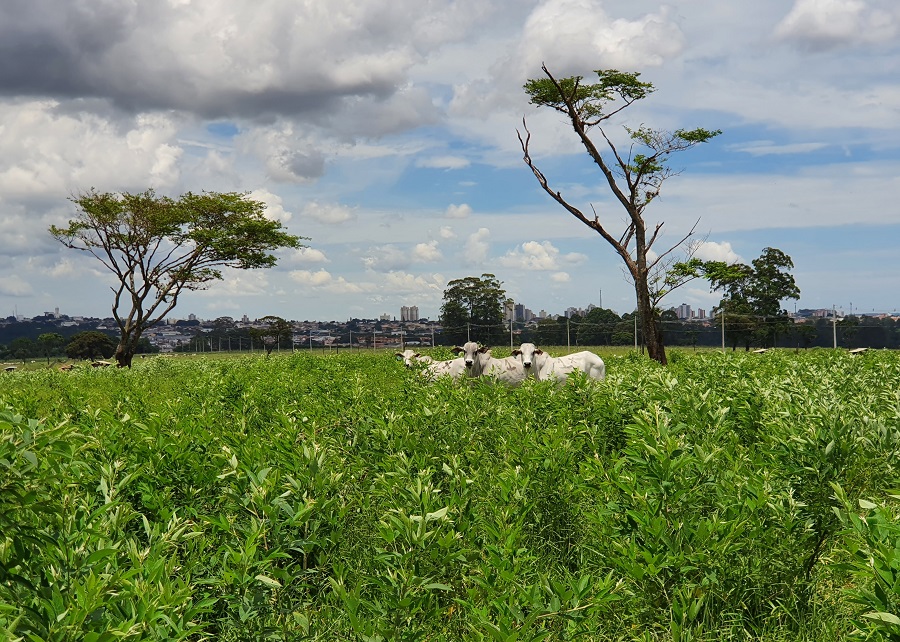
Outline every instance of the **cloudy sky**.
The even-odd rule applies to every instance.
[[[593,206],[610,231],[621,231],[625,216],[561,115],[529,106],[521,85],[540,75],[542,61],[557,77],[608,68],[639,71],[658,91],[623,113],[621,124],[724,130],[713,142],[673,157],[674,175],[647,211],[650,222],[665,221],[663,242],[675,243],[697,219],[704,257],[749,262],[770,245],[793,257],[801,307],[891,311],[900,308],[900,8],[896,0],[758,0],[754,2],[607,0],[6,0],[0,3],[0,314],[32,316],[57,308],[66,315],[109,316],[112,280],[94,258],[62,247],[46,231],[76,214],[68,197],[91,188],[112,192],[154,190],[175,197],[187,191],[245,191],[268,205],[267,214],[308,240],[305,250],[284,252],[275,269],[228,274],[225,282],[182,298],[173,317],[264,316],[326,320],[399,314],[400,305],[418,305],[422,316],[436,317],[448,280],[489,272],[498,276],[511,296],[536,312],[600,304],[621,313],[634,309],[634,293],[612,248],[545,195],[523,162],[516,131],[527,118],[533,158],[557,190],[585,211]],[[663,304],[710,308],[718,298],[699,282],[674,293]]]

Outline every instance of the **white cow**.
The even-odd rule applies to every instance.
[[[526,372],[526,376],[533,374],[537,380],[553,380],[559,383],[565,383],[570,373],[576,370],[584,372],[588,377],[597,380],[604,380],[606,372],[605,365],[601,358],[590,351],[583,351],[559,357],[552,357],[541,350],[531,343],[523,343],[519,349],[513,351],[513,355],[521,362]]]
[[[466,371],[465,363],[463,357],[451,360],[434,362],[426,366],[422,371],[423,376],[433,380],[439,377],[449,376],[454,379],[458,379],[465,375]]]
[[[463,353],[463,359],[469,377],[487,376],[512,386],[519,386],[527,377],[527,373],[521,361],[513,356],[500,359],[493,358],[488,347],[480,347],[474,342],[467,342],[464,346],[455,348],[456,353]]]
[[[427,355],[422,355],[410,349],[407,349],[402,352],[395,353],[397,357],[403,360],[405,366],[408,368],[412,367],[416,365],[430,364],[434,363],[434,359]]]

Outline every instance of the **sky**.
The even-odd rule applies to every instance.
[[[900,8],[896,0],[758,0],[754,2],[601,0],[6,0],[0,3],[0,315],[33,316],[56,310],[71,316],[111,316],[113,276],[92,256],[64,247],[47,232],[77,215],[70,198],[94,188],[103,192],[247,192],[290,232],[307,238],[304,249],[280,251],[276,268],[228,273],[208,290],[183,295],[170,318],[276,315],[295,320],[337,320],[397,316],[402,305],[417,305],[422,316],[437,318],[447,281],[487,273],[496,275],[511,298],[538,313],[594,304],[623,313],[634,310],[634,292],[612,247],[544,194],[522,157],[517,131],[528,125],[531,157],[557,191],[619,236],[626,216],[562,115],[530,105],[522,84],[541,75],[542,62],[556,77],[579,75],[591,82],[597,69],[635,71],[657,91],[619,114],[606,129],[619,142],[626,126],[722,130],[712,141],[671,157],[672,175],[644,214],[649,224],[664,223],[657,249],[669,249],[695,225],[700,258],[749,263],[770,246],[791,256],[801,298],[785,308],[832,308],[857,313],[896,311],[900,306]],[[662,305],[711,309],[720,297],[700,280],[669,294]]]

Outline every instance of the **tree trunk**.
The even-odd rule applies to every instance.
[[[117,361],[118,367],[122,368],[126,367],[131,368],[133,359],[136,352],[141,333],[135,330],[130,331],[124,331],[114,355],[115,360]]]
[[[642,330],[649,357],[663,365],[667,365],[667,361],[663,339],[659,324],[656,321],[656,314],[650,300],[648,287],[645,278],[636,278],[634,282],[638,301],[638,312],[640,316]]]

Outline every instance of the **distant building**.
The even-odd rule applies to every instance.
[[[697,318],[701,320],[705,320],[707,318],[707,314],[705,309],[700,308],[697,312]]]
[[[680,320],[688,320],[692,318],[692,313],[691,306],[687,304],[683,303],[675,309],[676,315]]]
[[[514,315],[515,313],[514,320],[517,322],[521,322],[525,321],[525,308],[524,304],[515,304],[514,309]]]
[[[401,315],[400,320],[404,322],[409,322],[416,321],[420,318],[419,314],[419,310],[417,306],[401,306]]]

